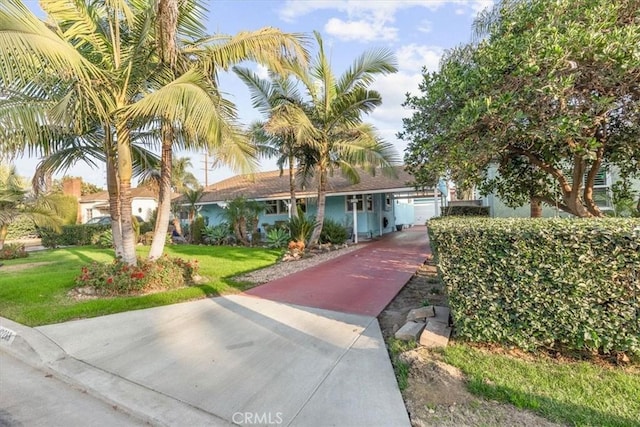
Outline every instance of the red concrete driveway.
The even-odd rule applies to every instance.
[[[247,291],[246,294],[275,301],[356,314],[378,316],[409,280],[430,253],[426,227],[418,226],[385,235],[378,240],[361,244],[362,248],[313,267],[273,281]]]

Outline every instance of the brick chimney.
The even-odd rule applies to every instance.
[[[80,206],[79,201],[81,197],[82,183],[82,178],[70,178],[63,180],[62,185],[63,195],[69,195],[75,197],[78,202],[77,214],[76,221],[78,224],[82,222],[81,214],[81,210]]]
[[[82,180],[81,178],[68,178],[70,179],[65,179],[62,183],[63,190],[63,194],[68,195],[74,196],[78,200],[81,198]]]

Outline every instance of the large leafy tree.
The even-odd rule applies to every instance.
[[[594,200],[594,181],[604,165],[614,165],[619,169],[622,180],[627,181],[639,173],[640,142],[638,138],[640,90],[640,59],[636,50],[640,42],[639,3],[634,0],[560,0],[551,2],[542,0],[518,1],[506,0],[499,3],[492,12],[482,17],[476,26],[485,36],[478,43],[456,49],[443,59],[440,71],[425,75],[420,88],[422,96],[408,96],[406,105],[416,111],[405,123],[401,137],[409,142],[405,158],[408,170],[414,173],[418,184],[433,185],[439,175],[447,175],[466,185],[479,184],[484,192],[495,191],[509,206],[520,206],[531,200],[533,207],[541,202],[580,217],[602,216]],[[497,174],[491,174],[491,166],[497,167]]]
[[[392,167],[397,158],[392,145],[382,140],[372,126],[363,122],[362,116],[371,112],[382,102],[380,94],[369,87],[377,75],[389,74],[396,71],[393,55],[387,50],[372,50],[360,55],[342,75],[338,76],[333,72],[320,35],[315,33],[319,51],[309,68],[295,63],[290,64],[293,76],[298,79],[304,90],[306,99],[304,104],[288,103],[281,105],[270,118],[265,127],[268,132],[278,135],[292,131],[300,145],[308,148],[301,164],[302,169],[312,170],[318,188],[316,224],[309,241],[310,246],[317,244],[324,221],[328,174],[338,171],[354,183],[359,181],[359,169],[374,174],[378,170],[391,175],[395,173]]]

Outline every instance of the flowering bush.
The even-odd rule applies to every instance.
[[[76,278],[75,282],[78,287],[93,287],[98,295],[107,296],[144,294],[150,292],[182,287],[193,283],[193,278],[199,268],[197,260],[186,261],[179,258],[171,258],[166,255],[154,261],[139,259],[137,266],[133,267],[118,259],[108,265],[95,262],[82,268],[81,275]]]
[[[24,245],[18,244],[5,244],[3,248],[0,251],[0,260],[7,260],[12,259],[23,258],[29,256],[25,249]]]

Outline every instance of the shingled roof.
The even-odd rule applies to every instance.
[[[264,200],[285,199],[289,198],[289,177],[286,171],[281,174],[279,170],[246,175],[238,175],[218,182],[207,187],[198,204],[222,202],[242,196],[248,199]],[[397,177],[389,177],[377,171],[375,175],[371,175],[363,171],[360,172],[360,181],[356,184],[352,184],[345,178],[338,173],[328,177],[327,196],[359,193],[408,192],[413,190],[412,184],[413,177],[405,171],[402,166],[394,167]],[[312,179],[303,190],[297,188],[297,196],[301,198],[308,197],[314,197],[317,193],[316,181]]]
[[[140,186],[142,187],[132,188],[131,193],[132,198],[144,198],[157,199],[157,193],[152,189],[146,186]],[[109,200],[109,196],[108,191],[101,191],[99,192],[85,195],[80,198],[80,203],[98,202],[107,201]]]

